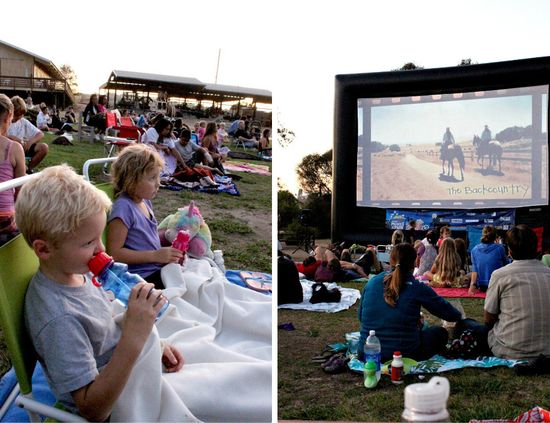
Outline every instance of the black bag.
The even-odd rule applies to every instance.
[[[316,283],[312,285],[312,295],[310,301],[310,303],[314,304],[324,302],[340,302],[341,298],[341,291],[337,288],[333,288],[329,290],[323,283]]]

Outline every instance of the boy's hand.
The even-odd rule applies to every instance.
[[[165,371],[169,373],[174,372],[178,372],[182,367],[184,363],[184,359],[183,356],[179,350],[173,346],[169,344],[165,344],[163,349],[162,362],[165,368]]]
[[[177,249],[170,246],[171,247],[163,247],[156,251],[156,262],[163,264],[172,263],[176,263],[180,261],[183,257],[183,252]]]
[[[168,300],[163,296],[161,290],[154,289],[154,284],[143,282],[135,285],[131,291],[124,323],[124,331],[131,335],[138,342],[142,342],[142,347],[150,333],[158,313]]]

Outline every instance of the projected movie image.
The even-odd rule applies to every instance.
[[[357,205],[378,207],[451,208],[513,207],[548,204],[548,152],[547,121],[548,85],[500,90],[396,98],[358,99]]]

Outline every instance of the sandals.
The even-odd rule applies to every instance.
[[[335,374],[343,372],[347,369],[347,362],[350,360],[341,353],[337,353],[326,362],[320,365],[326,373],[331,374]]]

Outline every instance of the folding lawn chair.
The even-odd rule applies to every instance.
[[[115,114],[111,112],[107,112],[106,115],[107,125],[106,134],[110,134],[105,136],[104,135],[105,145],[105,153],[106,157],[112,157],[114,153],[119,151],[126,146],[132,144],[141,142],[141,138],[144,132],[143,128],[133,125],[131,118],[127,117],[121,118],[121,125],[117,125]],[[108,175],[108,166],[106,165],[103,169],[104,174]]]
[[[0,247],[0,321],[10,357],[15,371],[18,383],[11,393],[7,402],[15,398],[15,404],[26,410],[31,421],[40,421],[40,415],[60,421],[86,421],[79,416],[72,414],[50,405],[40,402],[33,398],[31,378],[37,361],[37,357],[25,327],[24,320],[24,301],[27,287],[32,277],[38,268],[38,259],[32,250],[27,244],[22,235],[19,235]],[[39,177],[40,173],[36,173],[0,184],[0,191],[10,189],[21,185],[33,178]],[[3,412],[7,407],[2,407]]]
[[[83,112],[80,112],[79,115],[78,124],[77,129],[78,127],[78,138],[80,143],[81,142],[86,140],[93,144],[95,138],[95,127],[87,125],[84,121]]]

